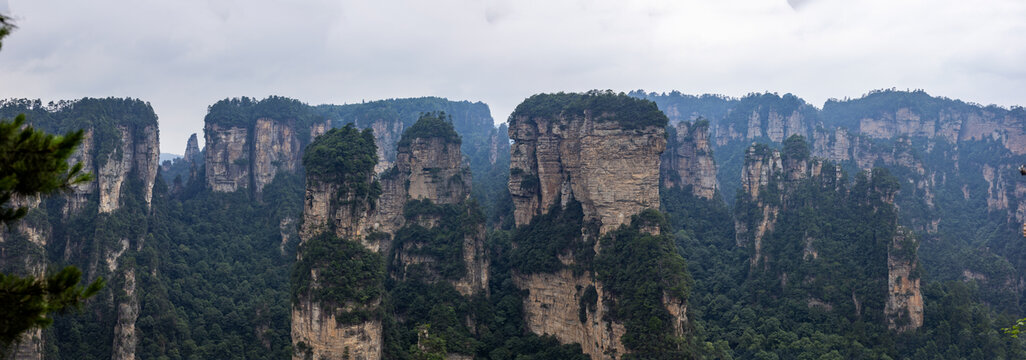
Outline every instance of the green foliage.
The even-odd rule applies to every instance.
[[[0,223],[7,225],[27,215],[28,207],[11,204],[15,197],[24,198],[68,190],[72,185],[92,181],[91,174],[84,172],[81,162],[69,166],[67,159],[81,143],[84,135],[82,130],[70,132],[64,136],[55,136],[25,125],[25,115],[18,115],[13,122],[0,121]]]
[[[96,167],[101,168],[108,160],[121,160],[122,130],[127,131],[129,136],[137,143],[146,140],[145,133],[146,128],[156,131],[157,117],[149,103],[137,99],[112,97],[100,99],[87,98],[71,101],[50,102],[44,105],[40,100],[12,99],[0,101],[0,117],[8,117],[23,113],[26,115],[27,123],[49,132],[58,133],[70,133],[82,130],[92,130],[92,151]]]
[[[0,13],[0,48],[2,48],[2,42],[3,38],[9,35],[11,31],[17,28],[13,23],[10,18]]]
[[[410,127],[404,131],[398,144],[399,147],[409,146],[413,139],[424,138],[441,138],[447,143],[460,143],[461,139],[454,129],[452,122],[451,117],[443,112],[437,113],[425,113]]]
[[[339,185],[338,199],[351,202],[354,207],[364,203],[373,205],[381,192],[380,184],[373,179],[374,167],[378,161],[373,133],[371,129],[359,130],[350,124],[340,128],[332,129],[312,142],[306,149],[303,155],[303,164],[309,180],[335,184]]]
[[[633,217],[630,226],[625,225],[603,236],[601,240],[602,251],[595,259],[596,278],[604,284],[608,292],[615,298],[610,315],[612,319],[621,321],[627,330],[621,340],[629,353],[623,357],[635,359],[676,359],[692,357],[684,338],[674,336],[674,321],[662,302],[664,294],[687,301],[692,281],[684,260],[677,251],[672,239],[666,235],[653,235],[642,230],[650,228],[668,229],[664,217],[656,210],[648,209]]]
[[[1017,338],[1023,330],[1026,330],[1026,318],[1017,320],[1011,327],[1001,329],[1004,333],[1013,338]]]
[[[0,354],[8,353],[24,333],[35,328],[45,328],[54,321],[47,315],[54,312],[62,314],[70,310],[79,310],[86,299],[95,295],[104,285],[103,279],[98,279],[84,287],[80,285],[81,271],[74,267],[69,266],[43,279],[0,274],[0,308],[4,309],[0,313]]]
[[[623,93],[615,93],[610,90],[605,91],[594,90],[584,93],[574,93],[536,94],[526,99],[516,107],[509,119],[510,126],[515,126],[516,121],[527,121],[534,124],[535,118],[547,118],[551,120],[564,119],[571,121],[576,121],[589,116],[596,121],[615,121],[626,129],[642,129],[654,126],[662,128],[666,126],[668,119],[653,102],[628,96]]]
[[[545,273],[553,273],[565,267],[558,257],[561,255],[572,255],[575,259],[574,270],[587,270],[594,255],[594,238],[598,231],[597,224],[585,223],[582,205],[574,199],[564,208],[557,204],[553,205],[546,214],[535,216],[529,225],[516,229],[512,241],[517,245],[510,255],[512,268],[522,274]]]
[[[671,121],[690,121],[702,118],[717,120],[724,118],[732,107],[736,105],[737,99],[720,95],[704,94],[699,96],[683,94],[678,91],[673,91],[669,93],[658,93],[652,92],[646,93],[642,90],[634,90],[627,94],[630,96],[645,99],[655,102],[661,110],[669,116]]]
[[[299,249],[303,256],[296,263],[292,275],[292,299],[294,304],[308,299],[322,304],[322,308],[329,309],[340,308],[344,309],[335,314],[339,323],[348,324],[358,323],[374,317],[376,309],[375,303],[380,300],[384,292],[384,284],[385,266],[381,255],[368,249],[358,242],[339,238],[325,232],[305,242]],[[317,271],[317,284],[312,283],[312,271]]]
[[[799,161],[805,161],[810,159],[810,149],[808,144],[803,136],[795,134],[785,139],[782,146],[781,155],[784,159]]]
[[[457,280],[466,274],[466,266],[463,254],[463,245],[467,238],[474,238],[485,221],[476,204],[433,204],[429,199],[408,201],[404,209],[404,214],[409,224],[396,231],[393,243],[394,250],[410,254],[424,256],[434,259],[433,263],[423,265],[428,268],[422,270],[437,274],[448,280]],[[416,223],[420,218],[438,219],[432,228],[426,228]],[[401,269],[397,269],[400,276],[405,272]]]

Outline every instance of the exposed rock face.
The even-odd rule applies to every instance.
[[[140,307],[138,296],[136,293],[136,286],[135,269],[127,269],[124,274],[124,284],[123,289],[125,293],[125,300],[117,305],[117,322],[114,331],[114,339],[112,359],[119,360],[130,360],[135,359],[135,352],[138,339],[138,335],[136,329],[136,321],[139,315]]]
[[[919,328],[923,325],[924,305],[920,287],[919,266],[916,254],[919,244],[910,230],[899,228],[894,237],[888,252],[888,294],[885,309],[888,324],[888,328],[901,332],[911,331]]]
[[[156,175],[159,158],[159,149],[156,126],[148,126],[133,134],[133,130],[125,126],[117,126],[121,136],[120,147],[109,154],[107,158],[97,170],[96,175],[97,186],[99,190],[99,212],[104,213],[109,213],[119,208],[122,186],[133,169],[143,182],[144,199],[148,207],[152,197],[152,190]]]
[[[207,185],[215,192],[232,192],[248,186],[249,180],[250,155],[247,147],[249,132],[247,128],[239,127],[223,127],[217,124],[207,123],[204,128],[206,149],[205,156],[206,179]]]
[[[513,279],[520,289],[528,289],[528,294],[524,301],[525,322],[529,330],[537,334],[551,334],[564,343],[580,343],[585,354],[589,354],[594,359],[612,359],[621,357],[626,351],[620,339],[626,332],[624,326],[617,322],[609,322],[603,318],[610,310],[601,283],[597,283],[589,276],[576,276],[569,270],[563,270],[554,274],[535,274],[527,276],[517,276]],[[594,286],[598,294],[598,301],[594,312],[587,310],[585,321],[581,321],[579,315],[583,293],[590,286]]]
[[[598,121],[592,114],[584,117],[561,118],[523,117],[513,120],[509,129],[510,137],[514,142],[511,152],[511,172],[509,186],[515,208],[515,221],[517,226],[526,225],[535,215],[544,214],[554,204],[566,205],[571,195],[582,204],[586,219],[600,220],[603,233],[629,221],[631,216],[647,208],[658,208],[659,200],[658,188],[660,155],[666,147],[665,130],[659,126],[625,131],[616,121]]]
[[[365,248],[387,255],[392,249],[391,238],[408,222],[403,211],[408,200],[430,200],[433,204],[448,205],[465,203],[469,199],[471,179],[470,169],[463,164],[459,140],[454,141],[441,137],[417,137],[404,142],[395,155],[396,162],[391,167],[375,176],[383,191],[373,204],[355,198],[337,199],[339,185],[308,174],[303,226],[300,235],[303,241],[333,228],[336,236],[359,241]],[[382,325],[379,318],[356,324],[339,324],[331,309],[322,309],[320,304],[309,300],[293,304],[292,321],[292,337],[297,349],[308,349],[315,359],[380,359],[382,352]],[[451,281],[455,289],[465,296],[486,292],[488,281],[488,262],[485,245],[485,228],[481,223],[474,232],[466,235],[462,245],[462,255],[466,268],[465,276]],[[394,251],[400,268],[415,264],[434,263],[437,259],[410,254],[410,250],[422,244],[409,243]],[[437,226],[438,218],[415,219],[418,225],[430,228]],[[294,358],[300,359],[303,354],[298,351]],[[376,136],[375,143],[380,144],[383,140]]]
[[[259,195],[265,186],[272,181],[279,172],[296,173],[301,166],[302,149],[306,144],[302,141],[305,137],[298,136],[300,132],[309,132],[309,140],[325,132],[331,126],[328,121],[310,124],[309,129],[299,128],[296,121],[289,119],[276,119],[261,117],[253,120],[251,126],[227,126],[207,121],[204,130],[206,142],[205,163],[207,185],[213,190],[219,192],[232,192],[242,188],[249,188]]]
[[[708,121],[701,120],[694,123],[681,122],[676,125],[676,139],[670,142],[671,146],[664,152],[661,160],[662,170],[661,168],[663,186],[667,187],[680,186],[692,186],[695,195],[708,199],[712,199],[717,191],[716,168],[709,140],[709,125]]]
[[[198,145],[198,141],[197,134],[193,133],[188,140],[185,152],[182,159],[188,163],[192,163],[198,161],[198,157],[200,156],[200,150]]]
[[[760,191],[770,186],[777,187],[782,186],[782,176],[784,172],[780,152],[759,146],[753,146],[748,149],[741,177],[741,188],[747,199],[760,209],[761,214],[753,229],[749,229],[748,219],[737,217],[735,223],[736,242],[738,246],[753,246],[754,254],[751,260],[753,266],[762,260],[762,240],[767,233],[773,231],[777,216],[780,210],[778,206],[763,203],[764,199],[760,199]]]
[[[266,185],[271,182],[278,171],[294,172],[298,169],[301,159],[301,145],[295,133],[294,125],[280,122],[265,118],[259,118],[254,126],[253,161],[253,173],[255,188],[258,193]]]
[[[565,110],[554,115],[529,115],[514,113],[510,122],[509,135],[512,140],[509,188],[514,204],[516,226],[528,225],[535,216],[546,214],[552,206],[566,207],[573,199],[581,203],[585,222],[598,221],[598,236],[629,222],[633,216],[646,208],[659,208],[660,157],[666,146],[664,126],[636,126],[632,128],[620,122],[611,120],[616,114],[595,114],[586,109],[582,113],[574,114]],[[532,333],[553,335],[562,343],[579,343],[585,353],[596,359],[617,359],[627,352],[620,338],[627,332],[622,322],[610,320],[608,315],[613,297],[589,271],[577,274],[564,268],[554,273],[514,274],[514,281],[518,288],[526,290],[528,295],[523,301],[525,322]],[[686,321],[686,305],[683,300],[666,297],[663,302],[683,334]],[[598,295],[595,305],[582,309],[582,299],[588,289],[593,289]],[[692,144],[696,158],[699,147],[708,147],[707,134],[699,130],[696,137],[705,141],[704,145]],[[694,163],[684,160],[686,172],[702,164],[696,159]],[[560,260],[565,264],[574,262],[573,257],[560,254]],[[594,251],[602,253],[597,244]],[[629,114],[640,118],[645,115]],[[554,97],[558,103],[560,94]]]
[[[67,216],[74,213],[78,213],[85,205],[88,201],[89,195],[95,193],[97,185],[96,180],[89,182],[75,185],[72,192],[67,195],[67,202],[63,210],[63,215]],[[84,169],[95,169],[95,163],[93,159],[94,155],[94,133],[93,129],[87,129],[81,145],[68,159],[69,164],[82,163]]]
[[[344,359],[359,360],[374,360],[381,359],[383,342],[382,337],[382,325],[380,320],[373,320],[353,325],[347,325],[339,323],[330,309],[322,309],[317,302],[303,302],[293,305],[292,316],[292,337],[295,349],[293,360],[312,359],[340,360]]]
[[[467,199],[469,195],[471,178],[469,168],[463,167],[460,144],[455,142],[447,142],[441,137],[413,139],[409,145],[399,147],[396,164],[399,173],[408,176],[409,184],[407,193],[410,198],[415,200],[428,199],[437,204],[454,204],[459,203]]]

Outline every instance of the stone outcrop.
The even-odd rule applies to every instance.
[[[595,281],[589,276],[576,276],[569,270],[563,270],[553,274],[534,274],[527,276],[515,276],[514,281],[519,288],[528,290],[527,296],[523,301],[526,327],[534,333],[555,335],[562,343],[580,343],[583,351],[594,359],[603,359],[618,358],[627,352],[620,339],[626,332],[623,324],[606,320],[610,307],[609,300],[602,288],[602,284]],[[585,321],[580,320],[581,299],[588,287],[594,287],[598,295],[596,306],[586,311]]]
[[[291,316],[292,336],[294,347],[293,359],[316,359],[339,360],[345,359],[358,360],[374,360],[381,359],[383,344],[383,331],[381,321],[377,319],[355,324],[343,324],[337,321],[332,309],[322,309],[319,303],[309,302],[294,303]]]
[[[206,182],[209,188],[217,192],[233,192],[240,188],[248,187],[249,181],[250,153],[248,147],[249,128],[241,127],[224,127],[218,124],[208,123],[204,126],[205,142],[205,162]]]
[[[94,279],[100,275],[109,279],[124,278],[125,282],[112,282],[98,297],[106,300],[87,303],[87,313],[98,317],[117,318],[115,329],[108,329],[115,338],[101,341],[113,341],[112,359],[134,359],[137,334],[135,327],[139,301],[135,286],[134,266],[118,266],[130,244],[141,245],[142,238],[128,238],[121,234],[114,240],[86,237],[55,239],[61,232],[55,230],[74,217],[98,218],[96,226],[104,226],[103,221],[117,218],[120,211],[129,206],[139,206],[143,208],[128,210],[146,213],[150,209],[159,161],[158,129],[156,117],[149,105],[139,100],[110,98],[106,99],[86,99],[63,102],[56,106],[27,110],[48,112],[47,116],[36,116],[43,121],[32,125],[55,133],[66,131],[62,126],[71,123],[85,131],[82,143],[68,159],[70,164],[81,164],[83,173],[93,173],[93,180],[73,186],[70,192],[53,194],[42,198],[18,199],[14,202],[33,208],[27,216],[0,235],[0,267],[1,271],[42,277],[53,264],[75,264],[86,270],[85,279]],[[50,341],[39,331],[32,331],[22,345],[16,358],[32,359],[41,357],[44,341]],[[42,210],[53,204],[60,205],[60,214],[52,215]],[[94,113],[93,109],[102,109],[104,122],[97,119],[101,114]],[[105,215],[83,214],[87,209]],[[146,230],[147,223],[131,224]],[[51,253],[59,254],[54,258],[46,258]],[[9,252],[11,246],[19,250]],[[115,299],[114,293],[123,294]]]
[[[414,200],[428,199],[437,204],[455,204],[465,201],[469,196],[471,176],[469,169],[462,165],[462,158],[459,142],[447,142],[445,138],[437,137],[412,139],[409,144],[399,147],[396,157],[397,171],[409,181],[407,195]]]
[[[341,185],[308,173],[303,225],[300,236],[303,241],[333,228],[335,236],[358,241],[367,249],[384,254],[394,253],[395,266],[402,269],[415,264],[432,264],[439,260],[413,253],[420,243],[407,243],[393,250],[392,239],[397,232],[410,221],[405,217],[405,206],[409,200],[427,200],[436,205],[455,205],[466,204],[470,194],[471,175],[469,169],[463,162],[458,136],[451,132],[455,139],[433,136],[403,138],[394,156],[395,162],[384,171],[379,171],[365,182],[377,181],[383,192],[372,202],[352,197],[337,199]],[[316,359],[380,359],[382,352],[382,326],[380,318],[353,324],[342,324],[336,320],[333,309],[322,309],[323,305],[312,301],[302,300],[292,306],[292,338],[297,350],[295,359],[311,354]],[[466,233],[461,245],[463,261],[466,267],[465,275],[458,279],[448,280],[459,293],[468,296],[486,291],[488,283],[488,264],[484,224],[479,224],[474,231]],[[430,229],[438,225],[439,219],[432,216],[422,216],[411,220],[416,224]],[[441,281],[439,274],[427,274],[426,278]],[[382,144],[382,138],[376,137],[375,144]]]
[[[157,141],[157,131],[156,126],[147,126],[141,129],[131,129],[125,125],[116,127],[120,133],[120,146],[108,154],[106,158],[100,161],[101,165],[94,171],[99,193],[99,212],[104,213],[109,213],[119,208],[122,188],[128,176],[133,172],[143,181],[144,200],[148,207],[151,201],[153,185],[155,181],[159,158],[159,145]]]
[[[603,121],[599,115],[590,114],[582,117],[523,117],[512,120],[509,130],[510,138],[515,141],[511,151],[511,170],[509,188],[514,202],[515,222],[517,226],[526,225],[534,216],[546,213],[553,204],[565,205],[571,196],[581,203],[587,220],[595,219],[601,222],[601,231],[605,232],[628,222],[631,216],[647,208],[658,208],[659,202],[658,188],[660,155],[666,147],[665,129],[657,126],[627,130],[615,121]]]
[[[197,134],[193,133],[188,139],[186,148],[184,153],[183,160],[188,163],[193,163],[199,161],[200,151],[198,144]]]
[[[645,114],[596,113],[587,108],[577,114],[566,109],[549,114],[536,114],[529,107],[533,98],[525,101],[511,117],[509,134],[512,139],[509,190],[513,199],[516,226],[529,225],[535,216],[546,214],[554,206],[565,207],[573,201],[581,203],[585,223],[597,223],[598,236],[630,222],[632,216],[648,208],[659,208],[660,156],[666,148],[665,120],[646,122],[647,126],[634,125],[628,121],[646,121]],[[523,301],[525,322],[529,330],[535,333],[552,335],[562,343],[579,343],[585,353],[596,359],[618,359],[628,351],[620,340],[626,332],[624,325],[608,316],[614,296],[606,291],[603,284],[589,271],[578,273],[565,269],[552,273],[513,274],[516,287],[526,291],[527,297]],[[686,303],[681,299],[664,297],[664,303],[682,336],[686,321]],[[587,290],[598,294],[594,306],[581,304]],[[580,96],[580,102],[592,101],[593,93],[564,95],[569,97]],[[558,254],[564,265],[575,262],[573,255]],[[563,102],[562,95],[536,95],[551,98],[540,101]],[[658,229],[645,228],[641,231],[658,233]],[[594,249],[600,255],[602,250],[597,244]]]
[[[329,121],[301,125],[294,119],[276,119],[265,117],[254,118],[248,125],[225,125],[208,121],[204,128],[206,146],[205,157],[206,182],[208,187],[217,192],[232,192],[243,188],[252,189],[258,196],[267,184],[271,182],[279,172],[296,173],[301,166],[302,149],[306,146],[305,139],[311,139],[325,132],[331,126]]]
[[[709,139],[709,122],[704,120],[699,120],[694,123],[680,122],[675,126],[676,136],[668,144],[667,150],[663,153],[661,161],[661,174],[663,186],[667,187],[680,186],[691,186],[695,195],[707,199],[713,199],[717,189],[716,168]]]
[[[888,253],[888,284],[887,301],[885,306],[888,328],[900,332],[910,331],[922,327],[924,319],[924,303],[920,287],[919,266],[916,254],[920,244],[909,229],[899,228],[892,241]]]
[[[112,359],[117,360],[134,360],[139,335],[136,329],[136,321],[139,315],[140,309],[139,297],[136,293],[136,280],[135,269],[127,269],[124,273],[124,283],[122,289],[125,295],[123,301],[117,304],[116,308],[117,320],[114,330],[114,341],[112,353]]]

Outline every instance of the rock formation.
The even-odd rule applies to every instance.
[[[249,189],[259,196],[263,189],[279,172],[296,173],[300,167],[302,149],[315,137],[331,127],[331,121],[315,114],[314,108],[291,99],[272,96],[259,102],[248,98],[223,100],[211,106],[204,125],[206,185],[215,192],[231,192],[244,188]]]
[[[661,174],[663,186],[667,187],[680,186],[692,186],[694,195],[707,199],[712,199],[717,189],[716,168],[709,140],[709,122],[705,120],[699,120],[693,123],[679,122],[676,126],[676,137],[669,141],[667,151],[663,153],[661,161]]]
[[[626,129],[618,122],[606,119],[610,114],[587,114],[582,115],[521,117],[512,117],[509,131],[512,138],[510,188],[514,203],[516,226],[528,224],[535,215],[544,214],[553,203],[565,206],[571,196],[583,204],[586,218],[600,221],[603,233],[629,221],[631,216],[647,208],[658,208],[659,155],[666,149],[665,129],[659,126],[652,126],[639,129]]]
[[[51,195],[42,199],[24,199],[18,200],[31,208],[29,215],[0,236],[0,252],[5,272],[42,277],[52,264],[74,264],[86,270],[84,276],[88,280],[101,276],[125,281],[110,281],[98,300],[87,304],[88,312],[98,317],[117,317],[112,339],[101,340],[113,342],[111,358],[116,359],[133,359],[137,334],[135,327],[139,300],[135,288],[134,267],[118,265],[129,246],[139,246],[143,239],[118,235],[120,239],[109,239],[98,233],[95,237],[69,237],[66,231],[55,231],[74,219],[95,219],[97,228],[106,228],[126,213],[148,214],[150,209],[159,158],[157,118],[149,104],[135,99],[84,99],[46,106],[26,102],[20,112],[28,112],[33,126],[55,133],[81,129],[85,131],[82,144],[69,158],[69,164],[82,163],[83,171],[94,174],[94,180],[74,186],[69,193]],[[40,358],[45,338],[40,331],[34,331],[22,345],[17,358]],[[47,213],[48,204],[60,204],[61,213],[53,215]],[[50,252],[64,256],[52,259],[46,257]],[[131,225],[145,229],[148,224],[144,222]],[[64,234],[56,240],[57,233]],[[96,211],[87,215],[86,210]],[[115,298],[114,293],[124,294]]]
[[[188,139],[186,149],[184,153],[183,160],[189,163],[199,161],[200,151],[198,144],[197,134],[193,133]]]
[[[920,287],[920,272],[917,255],[919,243],[909,229],[899,228],[892,241],[888,253],[888,284],[887,301],[885,306],[888,328],[900,332],[912,331],[923,326],[924,302]]]
[[[426,201],[429,206],[461,206],[464,211],[475,211],[466,207],[470,192],[471,175],[462,158],[459,137],[445,120],[428,115],[409,128],[399,141],[394,165],[376,176],[370,171],[362,181],[369,183],[375,182],[381,189],[380,195],[372,199],[359,197],[349,193],[339,200],[337,193],[348,184],[319,176],[316,171],[308,174],[303,226],[301,237],[304,241],[332,229],[337,237],[357,241],[365,248],[384,255],[393,254],[394,266],[400,274],[411,265],[426,265],[428,279],[449,281],[457,291],[466,296],[485,292],[488,281],[488,262],[484,245],[485,229],[482,223],[466,234],[459,247],[465,268],[464,275],[454,279],[446,279],[433,271],[432,265],[442,260],[419,254],[418,249],[426,245],[415,241],[393,246],[393,238],[408,225],[431,229],[439,225],[439,215],[421,214],[407,217],[406,204],[411,201]],[[358,323],[339,323],[332,310],[323,308],[321,303],[302,299],[293,305],[292,320],[293,343],[317,359],[377,359],[381,357],[382,327],[380,319],[375,318]],[[373,142],[381,143],[376,136]]]
[[[660,156],[666,146],[665,131],[666,117],[660,113],[649,113],[639,110],[655,104],[642,102],[619,114],[607,104],[622,101],[612,94],[594,92],[581,94],[535,95],[521,104],[510,118],[509,134],[512,140],[509,188],[514,204],[516,226],[528,226],[536,216],[547,214],[552,206],[564,207],[575,201],[581,204],[585,223],[597,223],[598,232],[589,237],[603,234],[630,222],[631,217],[646,209],[659,207]],[[613,297],[606,293],[605,286],[588,271],[581,273],[564,269],[554,273],[534,272],[523,274],[514,271],[514,283],[529,294],[523,301],[525,321],[529,330],[537,334],[551,334],[563,343],[580,343],[585,353],[596,359],[618,358],[628,351],[620,340],[626,330],[623,324],[607,316]],[[685,315],[683,301],[670,299],[666,305],[671,314]],[[589,290],[599,295],[587,312],[582,308]],[[557,254],[564,265],[575,265],[573,252]],[[546,107],[551,103],[561,104],[562,108]],[[602,253],[597,244],[594,251]]]

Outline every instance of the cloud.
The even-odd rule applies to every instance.
[[[45,100],[98,96],[131,96],[150,101],[160,117],[164,151],[180,153],[190,132],[201,132],[206,106],[224,97],[282,95],[313,103],[339,103],[386,98],[434,95],[489,103],[499,123],[526,97],[539,92],[598,89],[709,92],[736,96],[755,91],[792,92],[816,104],[832,97],[858,96],[874,88],[922,88],[934,94],[1002,105],[1026,104],[1026,76],[1021,65],[1026,62],[1026,4],[1013,0],[972,3],[961,1],[726,0],[722,1],[494,0],[383,1],[361,0],[302,0],[286,2],[263,0],[186,0],[174,2],[149,2],[49,0],[43,1],[11,0],[9,10],[18,20],[19,30],[6,40],[0,59],[0,97],[39,97]]]

